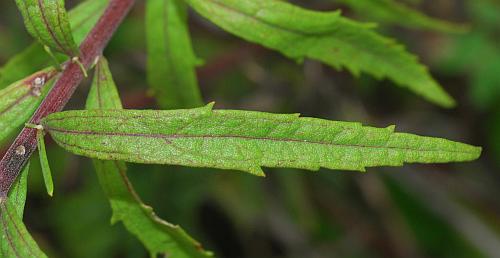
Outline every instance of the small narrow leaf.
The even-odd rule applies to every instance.
[[[16,0],[17,5],[23,17],[28,32],[42,44],[71,57],[78,56],[79,51],[72,34],[67,12],[64,6],[64,0]]]
[[[27,186],[27,180],[29,167],[29,163],[24,169],[12,187],[7,199],[0,197],[0,257],[47,257],[40,249],[27,230],[22,220],[26,198]]]
[[[110,161],[94,160],[93,162],[101,185],[109,199],[113,212],[112,223],[122,221],[126,228],[133,234],[143,243],[150,253],[152,258],[162,254],[167,257],[191,257],[211,257],[210,253],[203,250],[200,244],[190,237],[183,229],[178,226],[173,225],[157,217],[152,208],[143,203],[133,187],[127,176],[126,167],[125,163],[117,161]],[[106,60],[102,57],[96,66],[94,78],[86,105],[87,109],[121,109],[122,105],[119,96]]]
[[[148,57],[147,70],[148,68],[148,81],[161,107],[166,109],[179,108],[189,108],[202,106],[203,104],[197,81],[195,70],[197,63],[197,59],[193,51],[189,34],[187,22],[187,7],[183,0],[146,0],[146,30]]]
[[[19,54],[9,60],[4,66],[0,68],[0,89],[2,89],[14,82],[21,79],[27,75],[35,72],[49,66],[49,58],[40,44],[33,44]],[[95,24],[107,5],[108,0],[88,0],[83,2],[69,12],[69,16],[74,38],[79,43],[81,42]]]
[[[306,10],[278,0],[186,0],[197,12],[229,32],[245,39],[279,51],[288,57],[298,60],[309,58],[318,60],[339,69],[345,67],[355,75],[365,72],[379,78],[387,77],[399,85],[407,88],[434,103],[446,107],[451,107],[455,105],[454,101],[431,76],[426,68],[418,62],[416,57],[406,51],[403,47],[392,40],[384,37],[372,30],[372,26],[356,22],[341,16],[339,12],[319,12]]]
[[[481,152],[481,148],[447,140],[394,132],[394,126],[386,128],[376,128],[363,126],[359,123],[341,122],[310,118],[301,118],[297,115],[286,115],[247,111],[227,110],[215,110],[209,105],[202,108],[183,110],[157,111],[145,110],[119,110],[69,111],[52,114],[42,121],[44,127],[58,144],[73,153],[99,159],[121,160],[140,163],[171,164],[198,167],[207,167],[239,170],[258,175],[264,175],[260,167],[283,167],[316,170],[322,167],[333,169],[355,170],[364,171],[366,167],[381,166],[400,166],[405,163],[438,163],[476,160]]]
[[[12,84],[12,85],[0,91],[0,143],[15,130],[22,125],[29,119],[53,84],[53,79],[58,73],[54,70],[50,68],[43,71],[38,72],[22,80]]]
[[[403,3],[398,2],[394,0],[366,0],[362,1],[356,0],[334,0],[349,5],[353,10],[363,17],[371,19],[374,21],[388,24],[392,24],[404,26],[411,28],[427,29],[453,33],[464,33],[468,28],[466,25],[458,24],[430,17],[420,12],[409,7]]]
[[[42,130],[37,130],[37,142],[38,148],[41,167],[42,172],[46,189],[49,196],[53,196],[54,187],[53,182],[52,175],[49,164],[46,152],[46,149],[44,139],[44,131]]]

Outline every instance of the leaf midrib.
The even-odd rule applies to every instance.
[[[301,36],[320,38],[325,37],[332,36],[333,30],[319,33],[310,33],[298,30],[291,29],[286,27],[283,27],[273,23],[264,20],[243,12],[239,10],[226,5],[216,0],[204,0],[212,3],[231,12],[244,16],[257,22],[260,22],[269,26],[269,27],[288,32],[297,34]],[[390,66],[398,66],[391,62],[390,62],[384,58],[378,58],[378,56],[369,51],[364,50],[364,53],[373,57],[374,58],[378,59],[378,61],[386,64]],[[352,45],[352,43],[348,41],[343,40],[339,37],[334,37],[334,39],[344,43],[342,44]],[[384,73],[383,74],[384,77],[389,77],[393,78],[395,77]],[[416,64],[417,66],[414,68],[423,69],[422,65]],[[379,37],[384,40],[386,39],[376,34],[372,36]],[[408,53],[405,57],[414,57],[413,55]],[[410,85],[407,83],[399,83],[405,85]],[[304,52],[304,56],[308,56],[308,54]],[[367,71],[368,73],[375,74],[375,73]],[[391,45],[386,47],[392,47]],[[350,66],[344,65],[348,67]]]
[[[71,130],[60,128],[46,126],[46,130],[50,132],[52,131],[65,134],[82,135],[110,136],[125,137],[140,137],[147,138],[166,139],[168,144],[172,144],[167,140],[172,139],[186,139],[190,138],[194,139],[198,138],[207,139],[230,139],[230,138],[246,140],[254,140],[295,143],[312,144],[340,147],[355,148],[384,149],[388,149],[406,151],[429,152],[459,153],[466,154],[476,154],[476,151],[458,151],[450,150],[428,149],[420,149],[401,147],[368,145],[348,144],[342,144],[330,142],[312,141],[287,138],[256,137],[251,136],[231,135],[197,135],[175,134],[156,134],[134,133],[112,132],[101,132],[85,131]]]

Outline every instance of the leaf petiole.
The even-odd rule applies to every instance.
[[[88,76],[87,70],[85,68],[82,62],[81,62],[79,57],[76,56],[71,59],[72,62],[77,64],[80,68],[85,78],[89,77]]]

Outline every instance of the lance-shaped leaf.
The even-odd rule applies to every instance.
[[[40,249],[27,230],[22,221],[27,190],[27,183],[29,164],[24,169],[21,174],[13,185],[7,199],[3,199],[0,197],[0,232],[1,237],[0,246],[0,257],[47,257]]]
[[[17,5],[23,17],[28,32],[34,37],[43,45],[72,57],[78,56],[79,51],[72,34],[67,12],[64,5],[64,0],[16,0]]]
[[[147,0],[146,13],[146,30],[148,57],[147,70],[148,68],[148,83],[151,86],[160,106],[166,109],[179,108],[189,108],[203,106],[195,71],[197,60],[193,51],[189,34],[187,20],[187,7],[183,0]]]
[[[259,175],[264,175],[260,167],[283,167],[316,170],[322,167],[333,169],[355,170],[364,171],[366,167],[381,166],[400,166],[404,163],[437,163],[474,160],[480,156],[481,148],[447,140],[394,132],[394,126],[379,128],[363,126],[359,123],[331,121],[313,118],[301,118],[297,115],[286,115],[247,111],[227,110],[212,110],[212,104],[202,108],[183,110],[157,111],[147,110],[118,110],[70,111],[52,114],[42,121],[43,126],[60,146],[76,154],[101,159],[122,160],[131,162],[167,164],[240,170]]]
[[[389,24],[394,24],[404,26],[411,28],[415,28],[435,30],[444,32],[459,33],[463,33],[468,29],[466,25],[458,24],[430,17],[420,12],[409,7],[403,3],[398,2],[394,0],[366,0],[362,1],[356,0],[334,0],[348,5],[356,12],[363,17],[370,19],[374,21]]]
[[[278,0],[186,0],[195,10],[205,17],[229,32],[252,42],[258,43],[281,52],[288,57],[299,60],[306,58],[315,59],[330,65],[338,69],[344,67],[357,76],[361,71],[371,74],[377,78],[387,77],[399,85],[407,88],[434,103],[446,107],[451,107],[455,105],[454,101],[431,76],[426,68],[418,62],[416,57],[406,51],[403,47],[392,40],[384,37],[372,30],[371,26],[350,20],[341,16],[339,12],[319,12],[306,10]]]
[[[19,54],[9,60],[4,66],[0,68],[0,89],[5,87],[16,81],[21,79],[27,75],[35,72],[49,66],[49,58],[47,54],[39,44],[33,44]],[[73,35],[77,43],[80,43],[95,24],[107,5],[108,0],[88,0],[83,2],[69,12],[70,23],[73,30]]]
[[[44,139],[44,131],[38,128],[37,133],[37,146],[38,148],[41,167],[44,182],[48,195],[52,197],[53,195],[54,187],[53,182],[52,175],[46,152],[46,149]]]
[[[38,72],[32,75],[27,78],[12,84],[12,85],[0,91],[0,142],[8,136],[15,130],[22,125],[29,119],[53,84],[52,78],[58,73],[50,68],[43,71]]]
[[[117,161],[110,161],[94,160],[93,162],[101,185],[109,199],[113,212],[112,223],[122,221],[126,228],[133,234],[143,243],[150,253],[152,257],[156,257],[160,254],[170,257],[211,257],[210,253],[203,250],[200,245],[178,226],[172,225],[156,216],[152,208],[143,203],[135,191],[127,176],[125,163]],[[122,105],[119,96],[106,60],[102,57],[96,67],[94,78],[86,105],[87,109],[121,109]]]

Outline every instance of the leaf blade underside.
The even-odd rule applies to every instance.
[[[4,140],[29,119],[50,89],[53,85],[54,80],[52,79],[58,74],[54,69],[49,68],[47,69],[33,74],[24,79],[14,83],[5,89],[0,90],[0,143]]]
[[[27,230],[22,221],[27,191],[27,184],[29,165],[28,163],[13,185],[6,200],[0,200],[0,257],[6,258],[15,257],[46,257]]]
[[[249,111],[227,110],[212,110],[212,104],[205,107],[193,109],[161,111],[144,110],[70,111],[52,114],[43,120],[43,125],[57,143],[73,153],[100,159],[122,160],[139,163],[167,164],[240,170],[257,175],[263,175],[261,167],[286,167],[316,170],[322,168],[364,171],[366,167],[381,166],[400,166],[404,163],[438,163],[473,160],[479,157],[481,149],[473,146],[448,140],[394,132],[394,127],[378,128],[363,126],[359,123],[330,121],[314,118],[301,118],[297,115],[283,115]]]
[[[0,89],[1,89],[30,74],[49,66],[49,57],[41,45],[34,43],[12,58],[0,68]],[[107,5],[108,0],[87,0],[78,5],[69,12],[69,18],[71,26],[73,30],[73,35],[77,43],[82,42],[85,37],[97,21]]]
[[[337,69],[346,68],[354,75],[358,75],[362,72],[366,72],[379,79],[388,78],[400,86],[405,87],[431,102],[444,107],[453,107],[456,103],[444,89],[432,78],[427,68],[418,62],[417,57],[411,54],[393,40],[382,36],[372,30],[370,25],[357,22],[341,16],[339,12],[320,12],[303,9],[282,1],[274,0],[186,0],[190,6],[203,16],[227,31],[244,39],[279,51],[289,58],[300,60],[307,58],[318,60]]]
[[[45,45],[57,51],[65,54],[71,57],[78,56],[79,51],[72,34],[71,27],[65,7],[65,0],[16,0],[16,3],[24,19],[25,25],[29,33],[43,45]]]
[[[192,258],[197,257],[201,258],[212,257],[211,253],[204,251],[200,244],[193,239],[180,227],[169,223],[163,220],[156,215],[151,207],[143,203],[133,187],[127,176],[127,168],[125,163],[120,161],[106,161],[94,159],[93,161],[100,183],[110,202],[113,212],[112,223],[122,221],[128,231],[135,235],[144,245],[148,250],[152,257],[156,257],[160,254],[170,257],[183,258],[181,257]],[[122,105],[114,82],[106,60],[102,57],[96,66],[94,78],[87,101],[86,108],[90,110],[97,109],[121,109]]]

